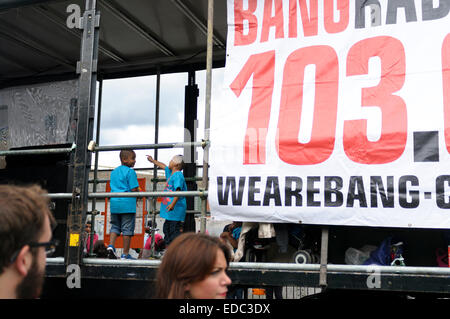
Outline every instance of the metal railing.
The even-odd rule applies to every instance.
[[[93,210],[95,210],[96,199],[111,197],[154,197],[153,214],[155,218],[156,196],[199,196],[202,200],[202,212],[201,231],[206,232],[206,202],[208,183],[207,171],[208,167],[207,161],[209,148],[209,134],[211,97],[213,22],[213,0],[208,1],[207,49],[205,127],[205,140],[198,142],[164,143],[158,143],[159,117],[160,73],[158,69],[157,77],[155,139],[155,144],[124,145],[106,146],[98,146],[100,137],[100,126],[103,82],[100,78],[97,114],[97,129],[95,141],[92,141],[93,127],[92,105],[94,105],[97,76],[98,47],[100,14],[96,9],[96,0],[86,1],[86,8],[82,22],[83,35],[81,39],[81,49],[79,65],[87,66],[79,74],[79,85],[77,131],[76,142],[69,148],[51,148],[27,150],[18,150],[0,151],[0,156],[37,155],[42,154],[73,153],[73,193],[59,193],[47,195],[52,199],[72,199],[71,209],[68,215],[67,222],[68,232],[80,232],[86,219],[87,199],[93,199]],[[205,153],[203,163],[202,190],[197,191],[175,192],[170,194],[161,192],[105,193],[96,193],[97,182],[94,182],[93,193],[89,193],[85,186],[89,183],[86,177],[91,153],[95,153],[94,174],[94,181],[97,181],[98,161],[98,153],[102,152],[129,149],[155,149],[155,159],[157,159],[157,149],[180,148],[187,148],[190,147],[202,147]],[[72,248],[67,245],[66,250],[66,263],[79,263],[81,254],[78,246]],[[156,191],[156,180],[152,189]],[[96,228],[92,224],[92,232]]]
[[[81,40],[81,64],[90,65],[79,76],[80,87],[79,94],[79,114],[77,122],[77,129],[76,144],[69,148],[1,151],[0,156],[66,153],[74,152],[73,192],[48,194],[51,199],[65,199],[72,200],[71,209],[67,218],[68,236],[73,232],[80,232],[83,227],[82,223],[86,220],[87,211],[87,201],[92,198],[93,204],[93,211],[95,211],[96,200],[100,198],[125,197],[153,198],[153,209],[152,218],[156,217],[156,197],[163,196],[197,196],[201,198],[201,209],[200,232],[204,233],[206,229],[207,199],[208,193],[208,168],[210,137],[212,77],[213,32],[214,0],[208,0],[207,45],[206,68],[205,115],[204,140],[200,142],[158,143],[159,117],[160,75],[159,69],[157,75],[155,133],[155,144],[100,146],[100,126],[103,82],[100,80],[97,115],[97,129],[95,141],[92,141],[92,133],[93,119],[91,106],[95,97],[98,45],[98,34],[100,14],[96,10],[96,0],[86,1],[85,16],[91,19],[83,19],[83,36]],[[197,191],[174,192],[166,193],[156,191],[156,179],[152,192],[110,193],[97,193],[98,152],[115,151],[125,149],[155,149],[155,159],[157,159],[157,149],[180,148],[188,147],[202,147],[204,153],[202,171],[201,189]],[[94,167],[94,185],[92,194],[83,186],[88,184],[86,170],[92,153],[96,153]],[[80,262],[81,255],[79,247],[71,247],[67,242],[65,260],[66,264]],[[326,266],[325,268],[327,250],[322,250],[321,283],[325,283]],[[92,239],[95,225],[91,226],[91,249],[93,249]],[[322,241],[328,241],[328,236],[323,236]],[[157,177],[155,166],[154,171],[154,177]],[[152,233],[152,239],[156,238]],[[152,242],[152,252],[154,247]]]
[[[89,193],[88,196],[89,199],[113,198],[122,197],[150,198],[153,197],[174,197],[178,196],[189,197],[194,197],[196,196],[205,197],[209,196],[207,191],[200,190],[198,191],[183,191],[165,192],[161,191],[143,192],[122,192],[112,193],[106,192],[100,193]],[[71,193],[51,193],[47,195],[50,199],[71,199],[74,195]]]
[[[206,141],[202,141],[200,142],[187,142],[167,143],[145,144],[126,145],[110,146],[97,146],[91,151],[103,151],[101,152],[107,151],[130,150],[136,150],[159,149],[180,148],[191,147],[189,146],[196,147],[200,147],[204,148],[210,143]]]
[[[11,156],[32,155],[38,155],[59,154],[65,154],[70,153],[77,147],[74,143],[71,148],[48,148],[38,149],[20,150],[16,150],[0,151],[0,156]]]
[[[160,196],[199,196],[202,201],[202,216],[200,229],[201,233],[206,231],[206,200],[208,196],[208,168],[210,137],[211,94],[213,35],[213,12],[214,0],[208,0],[207,52],[206,67],[205,123],[205,136],[202,142],[158,143],[159,119],[159,95],[160,73],[157,74],[155,139],[155,144],[99,146],[101,109],[102,89],[102,80],[100,80],[100,90],[98,106],[97,127],[97,134],[94,143],[88,143],[92,135],[81,143],[65,148],[53,148],[26,150],[18,150],[0,151],[0,156],[9,156],[69,153],[79,151],[84,155],[96,154],[94,168],[94,191],[84,193],[87,199],[92,199],[94,204],[96,199],[116,197],[142,197],[155,199]],[[126,149],[154,149],[157,156],[157,149],[182,148],[187,147],[202,147],[204,151],[203,161],[202,186],[199,191],[174,192],[168,193],[156,191],[148,192],[118,193],[101,193],[96,191],[98,164],[98,153]],[[276,263],[231,263],[230,271],[244,271],[274,274],[269,283],[277,284],[277,279],[287,274],[303,274],[307,276],[318,276],[316,284],[322,286],[328,285],[327,276],[354,273],[361,274],[363,279],[372,273],[368,271],[371,266],[333,265],[327,263],[328,229],[324,228],[322,239],[321,263],[302,265],[298,264]],[[383,275],[423,275],[423,281],[432,276],[442,276],[447,282],[450,277],[450,272],[448,268],[423,267],[391,267],[383,266],[376,269]],[[100,265],[114,265],[138,267],[158,267],[160,261],[138,260],[113,260],[84,258],[83,263],[84,267]],[[83,129],[87,131],[91,105],[95,104],[86,102],[88,95],[95,91],[97,77],[85,78],[80,77],[80,96],[83,95],[83,117],[79,117],[79,122],[85,121]],[[78,200],[80,194],[75,188],[73,193],[59,193],[47,194],[52,199],[59,199]],[[48,266],[65,265],[66,258],[50,258],[46,260]],[[99,51],[95,43],[88,47],[82,49],[84,54]],[[94,54],[87,59],[87,65],[93,65],[97,60]],[[153,205],[153,217],[156,216],[156,205]],[[92,74],[96,72],[96,68],[91,68],[88,72]],[[74,221],[81,224],[81,219],[73,218]],[[88,41],[83,36],[82,45]],[[93,1],[92,10],[95,11],[95,1]],[[83,23],[87,23],[89,19],[83,19]],[[96,26],[91,26],[91,30],[96,29]],[[159,181],[154,180],[154,186]],[[84,25],[85,32],[88,25]],[[86,171],[91,168],[85,166]],[[77,135],[81,134],[79,129]],[[71,216],[69,212],[68,221]],[[92,209],[95,210],[95,203]]]
[[[400,292],[405,295],[416,294],[421,294],[425,291],[432,292],[446,298],[449,297],[448,285],[450,284],[450,268],[436,267],[386,266],[373,266],[328,264],[328,284],[326,288],[319,283],[321,265],[317,264],[306,264],[262,262],[230,262],[227,272],[232,281],[232,285],[247,289],[247,295],[243,298],[267,298],[267,296],[253,296],[250,288],[263,288],[269,291],[275,287],[283,287],[283,298],[297,299],[303,296],[319,293],[328,289],[347,289],[355,291],[365,290],[376,294],[382,292]],[[117,260],[94,258],[84,258],[82,267],[86,279],[96,279],[100,271],[104,279],[125,280],[137,280],[149,282],[155,282],[158,268],[161,264],[161,260]],[[64,258],[47,258],[47,276],[52,277],[61,277],[64,270]],[[121,266],[123,270],[119,279],[114,274],[114,270]]]

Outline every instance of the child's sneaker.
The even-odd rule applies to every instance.
[[[130,255],[131,254],[124,255],[126,254],[122,254],[121,257],[122,260],[126,259],[131,260],[137,260]]]
[[[107,248],[107,255],[108,259],[117,259],[117,256],[115,254],[115,248],[111,245],[110,244]]]
[[[161,259],[166,251],[165,248],[164,250],[158,251],[155,253],[156,257],[156,258],[160,258]]]

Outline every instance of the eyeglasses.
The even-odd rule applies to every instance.
[[[57,240],[52,240],[49,242],[37,243],[33,242],[29,243],[30,248],[37,247],[45,247],[45,252],[47,257],[51,256],[55,251],[58,245],[59,245],[59,241]]]
[[[49,257],[55,252],[56,248],[59,244],[59,240],[50,240],[52,241],[40,243],[32,242],[31,242],[27,244],[30,248],[41,247],[45,247],[45,252],[47,257]],[[13,263],[17,257],[20,251],[20,249],[19,248],[12,256],[9,263]]]

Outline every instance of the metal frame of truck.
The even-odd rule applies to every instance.
[[[129,194],[88,193],[88,180],[92,153],[126,148],[141,149],[151,149],[185,147],[203,147],[205,152],[203,165],[202,190],[175,193],[171,196],[200,196],[202,200],[202,216],[201,231],[205,232],[206,202],[208,191],[208,163],[211,96],[211,83],[213,59],[213,28],[214,0],[208,0],[207,48],[206,61],[206,88],[205,139],[201,142],[194,142],[140,145],[123,145],[108,147],[88,144],[93,140],[95,94],[97,82],[97,65],[99,46],[99,22],[100,16],[96,9],[96,0],[87,0],[82,22],[83,35],[81,41],[81,56],[77,68],[79,80],[78,114],[76,142],[75,148],[13,151],[0,151],[0,156],[54,153],[71,153],[73,157],[73,176],[72,193],[49,194],[52,199],[62,198],[71,199],[70,211],[67,217],[67,235],[64,258],[48,258],[47,263],[47,278],[58,279],[60,284],[70,275],[67,270],[69,265],[79,265],[81,269],[81,279],[86,280],[111,280],[133,282],[154,282],[159,261],[149,260],[126,261],[120,260],[101,260],[90,258],[83,259],[81,245],[71,244],[71,238],[81,235],[86,218],[88,200],[110,197],[129,196],[152,198],[160,196],[161,192],[149,192]],[[450,268],[424,267],[380,267],[341,265],[333,265],[328,263],[329,226],[322,227],[320,264],[250,263],[230,263],[230,276],[235,284],[251,286],[274,286],[287,285],[317,287],[330,289],[404,293],[409,294],[425,292],[448,296],[450,292]],[[3,8],[42,3],[46,1],[11,1]],[[368,287],[368,281],[375,273],[379,275],[380,285],[376,287]],[[96,142],[99,135],[100,102]],[[98,155],[96,159],[94,174],[96,178]],[[159,105],[157,99],[157,113]]]

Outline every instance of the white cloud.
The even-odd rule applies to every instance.
[[[151,144],[155,143],[156,76],[139,77],[104,81],[103,86],[102,111],[101,118],[100,145],[120,145]],[[186,73],[161,75],[159,134],[159,143],[184,142],[184,93],[188,78]],[[199,88],[198,107],[197,117],[198,125],[196,140],[200,142],[204,135],[206,71],[198,71],[196,75],[196,82]],[[220,100],[223,78],[223,69],[214,69],[213,73],[212,88],[212,107],[220,107]],[[109,152],[101,152],[99,156],[99,168],[114,168],[120,164],[118,150]],[[183,154],[183,149],[158,149],[158,159],[163,162],[168,162],[176,154]],[[146,159],[145,154],[154,155],[154,150],[138,150],[136,167],[153,167]],[[202,164],[203,154],[202,150],[198,147],[198,163]]]
[[[143,125],[141,126],[131,125],[118,128],[109,128],[101,131],[100,145],[130,145],[153,144],[155,143],[155,129],[153,125]],[[184,131],[183,127],[170,125],[166,126],[160,127],[159,132],[159,143],[173,143],[183,141],[184,137]],[[99,166],[108,167],[115,167],[120,165],[118,151],[110,151],[106,152],[102,152],[99,156]],[[145,155],[148,154],[154,157],[154,152],[153,148],[148,150],[136,150],[137,160],[135,167],[149,167],[152,165],[147,160]],[[173,155],[179,154],[183,154],[183,149],[160,149],[158,152],[158,160],[168,163]]]

